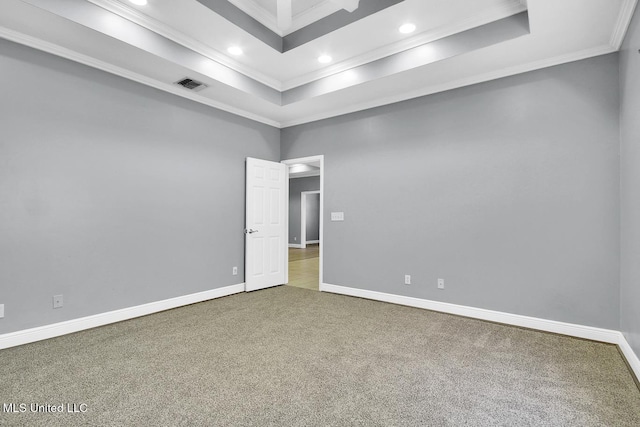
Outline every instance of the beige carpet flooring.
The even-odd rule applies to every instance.
[[[293,248],[289,248],[289,280],[288,285],[301,288],[319,291],[319,245],[315,245],[308,245],[305,249]]]
[[[0,413],[1,426],[469,426],[640,426],[640,393],[615,346],[463,318],[418,309],[284,286],[251,293],[240,294],[36,343],[0,351],[0,403],[86,404],[86,413]]]

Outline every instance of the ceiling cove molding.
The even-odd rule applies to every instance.
[[[192,92],[189,92],[172,84],[156,80],[148,77],[105,62],[46,41],[20,33],[10,29],[0,26],[0,38],[1,38],[58,56],[112,74],[185,98],[239,116],[275,127],[280,128],[281,124],[278,122],[262,116],[209,99]]]
[[[556,57],[519,66],[507,68],[482,75],[458,80],[444,84],[426,87],[379,99],[332,110],[316,115],[312,115],[294,120],[281,122],[218,102],[181,89],[173,85],[150,78],[56,45],[0,26],[0,37],[24,45],[83,64],[181,97],[233,114],[278,128],[290,127],[369,109],[462,87],[485,82],[522,73],[611,53],[617,51],[612,46],[608,45]]]
[[[295,15],[292,16],[292,26],[285,30],[279,28],[276,17],[253,0],[227,0],[232,4],[262,24],[280,37],[284,37],[342,9],[331,0],[326,0],[321,3]]]
[[[499,7],[448,26],[443,26],[379,48],[319,70],[281,83],[282,91],[293,89],[350,69],[355,68],[422,45],[474,28],[526,11],[526,6],[506,0]]]
[[[226,55],[194,39],[175,29],[116,0],[87,0],[91,3],[143,27],[184,47],[234,70],[275,90],[282,91],[282,85],[279,80],[266,75],[251,67],[246,66],[238,62],[233,60]]]
[[[232,4],[262,24],[280,37],[284,37],[285,33],[278,26],[277,18],[274,16],[258,4],[251,0],[227,0]]]
[[[321,120],[400,102],[420,97],[481,83],[528,72],[611,53],[617,51],[608,45],[595,48],[573,53],[562,55],[539,61],[535,61],[527,64],[510,67],[481,75],[462,79],[444,84],[425,87],[387,97],[348,106],[294,120],[281,122],[281,129]]]
[[[368,0],[362,7],[354,8],[355,2],[360,0],[330,0],[337,3],[338,10],[298,30],[281,37],[252,16],[248,14],[234,4],[227,0],[194,0],[196,1],[246,32],[278,52],[284,53],[306,44],[353,23],[404,1],[406,0]],[[283,15],[289,15],[290,0],[278,0],[277,4]],[[278,22],[278,26],[283,28],[289,25],[289,22]]]
[[[205,57],[198,53],[162,36],[119,15],[113,13],[85,0],[21,0],[36,7],[93,30],[98,33],[124,43],[161,59],[190,70],[237,90],[260,98],[274,105],[281,105],[282,96],[280,92],[222,64]],[[174,76],[166,83],[171,83],[178,77]]]
[[[343,9],[349,12],[354,12],[359,6],[359,4],[360,0],[331,0],[332,2],[337,4]]]
[[[620,11],[611,39],[610,44],[616,51],[620,50],[629,26],[633,17],[634,12],[637,6],[638,0],[623,0],[623,4]]]
[[[282,106],[288,105],[386,77],[469,53],[514,39],[530,35],[528,12],[523,12],[487,24],[454,34],[446,38],[437,40],[381,59],[325,78],[315,82],[282,93]]]
[[[352,68],[360,66],[426,43],[466,30],[492,22],[498,19],[525,11],[526,6],[508,0],[504,0],[497,8],[449,26],[445,26],[383,47],[352,58],[329,67],[284,82],[266,75],[253,68],[232,60],[227,56],[171,27],[152,18],[116,0],[87,0],[94,4],[146,28],[193,51],[230,68],[274,89],[280,91],[286,91]],[[636,0],[626,0],[635,2]]]
[[[302,29],[292,33],[283,38],[282,52],[286,52],[297,48],[355,23],[384,10],[402,3],[407,0],[368,0],[360,4],[351,13],[349,7],[340,10],[318,21],[312,23]],[[336,0],[340,7],[347,5],[346,2],[351,0]]]
[[[293,18],[293,24],[291,28],[284,32],[284,37],[307,26],[315,22],[340,10],[340,8],[331,0],[326,0],[312,8],[296,14]]]

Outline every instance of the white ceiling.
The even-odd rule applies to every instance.
[[[285,127],[554,65],[618,51],[638,0],[529,0],[526,4],[521,0],[406,0],[284,53],[279,52],[194,0],[150,0],[147,6],[135,6],[125,0],[11,0],[1,0],[0,5],[0,37],[53,53],[211,106],[278,127]],[[268,100],[281,92],[324,81],[331,76],[431,42],[515,15],[528,9],[530,34],[430,63],[412,60],[397,72],[337,88],[284,105]],[[210,87],[194,94],[171,83],[187,76],[204,82]],[[405,22],[414,22],[418,28],[412,35],[402,35],[396,29]],[[301,10],[321,0],[293,0],[294,10]],[[333,62],[324,66],[316,60],[320,54],[332,55]],[[272,11],[275,0],[250,0]],[[243,48],[244,55],[232,56],[226,51],[231,45]]]

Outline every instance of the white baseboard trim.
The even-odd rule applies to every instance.
[[[608,343],[618,345],[637,379],[640,380],[640,360],[626,340],[623,334],[619,331],[549,320],[514,314],[435,301],[403,296],[324,283],[320,283],[320,291],[345,295],[380,301],[435,311],[526,328]]]
[[[620,340],[618,343],[619,348],[626,359],[631,369],[635,374],[637,380],[640,385],[640,359],[633,350],[623,334],[620,331]]]
[[[301,244],[293,244],[289,243],[289,248],[299,248],[299,249],[303,248]]]
[[[614,344],[619,342],[620,335],[619,331],[598,328],[543,319],[459,305],[391,294],[334,285],[324,283],[320,285],[320,291],[330,292],[414,307],[483,320],[550,332]]]
[[[243,292],[245,291],[245,283],[238,284],[159,301],[98,314],[62,322],[4,334],[0,335],[0,349],[12,347],[72,333],[155,313],[166,310]]]
[[[306,244],[318,244],[321,242],[318,240],[310,240],[306,241]]]

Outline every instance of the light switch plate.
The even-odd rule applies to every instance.
[[[4,304],[0,304],[0,318],[3,318],[4,316]]]
[[[344,221],[344,212],[331,212],[331,221]]]

